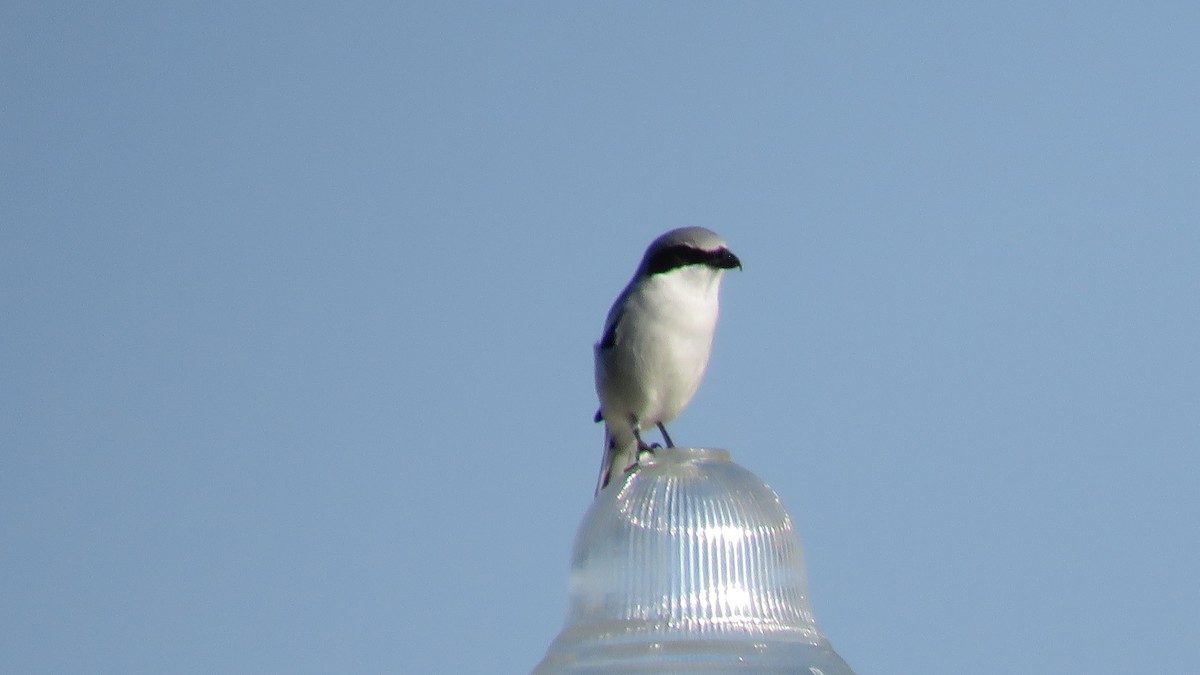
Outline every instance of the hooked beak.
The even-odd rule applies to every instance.
[[[713,262],[714,266],[723,269],[731,269],[735,267],[741,270],[742,266],[740,259],[734,254],[726,248],[721,248]]]

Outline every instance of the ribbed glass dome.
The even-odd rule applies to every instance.
[[[634,472],[602,491],[585,516],[575,542],[569,581],[570,605],[565,626],[534,673],[564,673],[720,671],[854,675],[817,629],[809,602],[802,548],[791,520],[775,492],[752,473],[731,462],[725,450],[660,448]]]

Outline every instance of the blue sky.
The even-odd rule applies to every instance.
[[[895,3],[876,7],[826,3],[372,3],[9,3],[0,22],[0,312],[0,671],[17,673],[526,672],[541,658],[565,615],[567,562],[574,531],[590,502],[600,454],[590,354],[608,308],[652,238],[671,227],[702,224],[723,234],[746,267],[727,278],[713,359],[703,389],[670,431],[680,444],[722,447],[779,491],[804,540],[817,622],[857,673],[1186,673],[1200,658],[1200,495],[1200,225],[1200,10],[1195,3]]]

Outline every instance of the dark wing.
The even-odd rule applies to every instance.
[[[618,331],[624,311],[624,300],[629,292],[628,286],[617,299],[611,309],[607,318],[605,331],[599,343],[595,344],[595,350],[599,352],[613,348],[618,340]],[[597,410],[594,419],[595,424],[603,421],[603,410]]]
[[[606,319],[605,330],[600,342],[596,346],[596,350],[605,350],[610,349],[616,345],[618,338],[617,334],[624,312],[625,299],[630,292],[630,288],[626,287],[618,297],[610,310]]]
[[[615,346],[617,338],[617,329],[620,322],[621,315],[619,312],[610,322],[600,342],[596,345],[596,349],[601,351],[613,348]],[[594,422],[597,423],[603,421],[603,417],[602,410],[597,410],[594,417]]]
[[[622,314],[618,313],[610,322],[601,340],[597,345],[598,349],[603,350],[610,349],[615,346],[617,339],[617,331]]]

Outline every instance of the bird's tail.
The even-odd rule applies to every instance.
[[[605,447],[596,490],[596,496],[614,479],[619,479],[636,463],[638,453],[636,440],[630,433],[628,439],[619,438],[625,434],[616,435],[606,423],[605,432]]]

